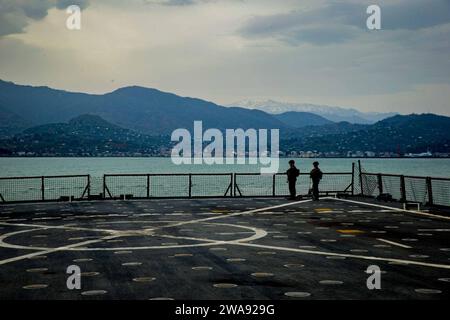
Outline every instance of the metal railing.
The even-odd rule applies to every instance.
[[[0,178],[0,202],[19,202],[52,201],[65,199],[68,201],[86,199],[90,198],[90,187],[91,183],[89,175],[66,175],[64,176],[45,176],[23,177],[8,177]]]
[[[190,174],[106,174],[102,177],[92,177],[88,175],[54,176],[24,177],[16,177],[0,178],[0,203],[50,201],[62,201],[116,199],[175,198],[230,197],[284,197],[289,195],[288,186],[285,174],[263,175],[255,173],[192,173]],[[321,193],[325,195],[334,194],[354,194],[354,171],[343,173],[325,173],[321,182]],[[304,196],[310,194],[310,181],[309,174],[301,173],[297,181],[297,194]]]
[[[23,177],[10,177],[0,178],[0,203],[51,201],[63,201],[115,199],[174,198],[231,197],[285,197],[289,195],[288,185],[286,179],[286,174],[263,175],[256,173],[188,173],[184,174],[106,174],[102,177],[92,177],[88,175],[43,176]],[[355,174],[355,164],[350,172],[330,172],[324,173],[320,185],[320,194],[356,195],[375,198],[384,194],[389,194],[393,201],[420,203],[424,205],[450,207],[450,178],[443,178],[375,173],[366,172],[360,168],[359,175]],[[301,173],[297,180],[297,194],[303,196],[310,195],[311,185],[309,174]]]
[[[110,174],[104,175],[103,185],[105,198],[183,198],[216,197],[232,197],[233,173],[225,173],[203,174],[198,173],[196,174],[116,174],[112,175]]]
[[[234,180],[234,195],[244,197],[285,197],[289,196],[288,184],[286,180],[286,174],[280,173],[273,175],[263,175],[251,173],[236,173]],[[349,172],[339,173],[324,173],[320,185],[320,193],[324,195],[337,194],[343,194],[354,195],[354,172]],[[311,180],[308,173],[301,173],[297,180],[296,184],[297,194],[303,196],[311,195]]]
[[[384,194],[389,194],[393,200],[406,203],[410,202],[419,203],[430,206],[445,206],[450,207],[450,178],[444,178],[416,176],[375,173],[361,172],[360,177],[361,195],[365,196],[374,197]]]
[[[107,174],[102,177],[92,177],[88,175],[15,177],[0,178],[0,203],[51,201],[71,201],[93,199],[113,199],[132,198],[136,199],[149,198],[191,198],[214,197],[284,197],[289,195],[288,186],[285,174],[265,175],[254,173],[193,173],[191,174]],[[343,195],[361,195],[365,197],[376,197],[383,194],[389,194],[394,201],[420,203],[424,205],[450,207],[450,178],[441,178],[362,172],[357,176],[353,168],[352,172],[337,173],[324,173],[320,186],[321,194],[326,195],[334,194]],[[310,180],[308,174],[302,173],[297,180],[297,194],[305,196],[310,195]]]

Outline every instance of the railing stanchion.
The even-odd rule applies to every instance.
[[[91,192],[91,178],[90,180],[91,176],[89,174],[87,177],[88,180],[87,181],[88,186],[87,184],[87,186],[88,190],[87,188],[88,199],[90,198]]]
[[[103,175],[103,198],[106,199],[106,175],[107,174]]]
[[[402,175],[400,177],[400,184],[401,198],[401,202],[406,202],[406,190],[405,177],[406,176]]]
[[[230,196],[233,197],[235,196],[234,191],[234,182],[233,173],[230,173]]]
[[[359,168],[359,175],[360,185],[361,195],[364,196],[363,179],[363,175],[362,171],[361,162],[362,161],[358,160]]]
[[[426,180],[428,196],[428,205],[432,206],[434,204],[433,197],[432,181],[431,177],[427,177]]]
[[[45,184],[44,182],[45,178],[43,175],[41,178],[41,200],[44,201],[45,201]]]
[[[150,176],[151,175],[147,174],[147,179],[146,194],[147,198],[150,198]]]
[[[192,174],[189,174],[189,198],[193,197],[192,196]]]
[[[380,174],[377,174],[377,182],[380,196],[382,193],[383,195],[383,189],[382,174],[378,173]]]
[[[352,174],[351,189],[351,195],[354,196],[354,192],[355,176],[354,178],[355,172],[355,164],[356,163],[352,162]]]
[[[276,174],[273,174],[272,185],[273,183],[272,188],[272,194],[274,198],[276,195]]]

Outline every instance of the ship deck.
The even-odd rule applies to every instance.
[[[148,200],[20,204],[0,206],[0,299],[28,300],[45,299],[173,299],[177,300],[246,299],[448,299],[450,295],[450,218],[429,213],[420,213],[355,201],[325,198],[317,202],[306,200],[298,202],[272,198],[220,198],[222,199]],[[368,290],[366,269],[374,264],[381,269],[381,290]],[[67,268],[74,265],[81,269],[81,289],[67,289]]]

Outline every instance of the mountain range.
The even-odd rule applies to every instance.
[[[140,153],[152,155],[164,152],[171,146],[170,135],[173,130],[180,128],[191,129],[195,120],[203,120],[203,128],[213,128],[224,129],[231,128],[280,129],[280,143],[282,151],[315,150],[343,155],[350,151],[400,152],[423,152],[429,150],[436,152],[450,152],[450,118],[431,114],[411,115],[396,115],[386,118],[387,114],[371,114],[370,121],[367,114],[350,111],[341,113],[340,117],[365,117],[361,124],[348,121],[335,122],[323,115],[301,111],[289,111],[273,114],[260,110],[237,107],[226,107],[196,98],[183,97],[153,89],[134,86],[122,88],[106,94],[90,94],[70,92],[43,87],[35,87],[20,85],[0,80],[0,148],[5,155],[28,152],[40,154],[89,154]],[[375,116],[383,119],[374,123],[364,123],[375,121]],[[339,109],[333,109],[338,114]]]
[[[243,100],[231,104],[228,106],[237,106],[257,110],[261,110],[273,114],[279,114],[289,112],[303,112],[312,113],[320,116],[333,122],[348,122],[358,124],[372,124],[382,120],[397,115],[394,113],[362,112],[352,108],[345,108],[332,106],[298,103],[292,103],[280,102],[272,100],[252,101],[254,100]]]
[[[152,135],[169,134],[177,128],[192,128],[194,120],[202,120],[204,127],[223,129],[230,128],[268,128],[288,128],[285,124],[271,115],[259,110],[251,110],[239,107],[229,108],[196,98],[183,97],[153,89],[135,86],[122,88],[106,94],[99,95],[70,92],[43,87],[35,87],[19,85],[10,82],[0,81],[0,111],[12,121],[0,121],[0,127],[24,128],[28,126],[62,122],[66,122],[77,116],[85,114],[98,115],[107,121],[125,128]]]
[[[202,120],[205,127],[222,129],[231,128],[265,128],[269,129],[278,128],[287,132],[291,129],[301,128],[306,126],[331,124],[339,118],[350,123],[367,123],[371,121],[358,119],[356,110],[352,111],[344,109],[333,109],[333,117],[324,108],[320,109],[311,108],[306,111],[289,111],[274,114],[248,107],[225,107],[200,99],[179,96],[154,89],[135,86],[121,88],[107,94],[91,94],[71,92],[44,87],[35,87],[16,84],[0,80],[0,134],[4,136],[8,134],[13,134],[30,127],[45,124],[66,122],[75,117],[85,114],[97,115],[109,122],[128,129],[151,135],[169,134],[177,128],[191,128],[195,120]]]
[[[293,128],[300,128],[310,126],[317,126],[333,124],[334,122],[313,113],[303,112],[286,112],[284,113],[272,115],[277,119],[284,123],[284,124]]]

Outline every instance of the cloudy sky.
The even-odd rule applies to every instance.
[[[0,0],[0,79],[23,84],[42,85],[74,91],[105,93],[121,86],[136,85],[152,87],[186,96],[197,97],[224,104],[244,99],[266,99],[354,107],[363,111],[430,112],[450,115],[450,0],[404,0],[374,1],[357,0],[337,1],[312,0],[17,0]],[[82,7],[82,28],[78,32],[66,29],[67,14],[65,10],[71,3]],[[366,28],[367,6],[375,3],[381,7],[382,30],[371,31]]]

